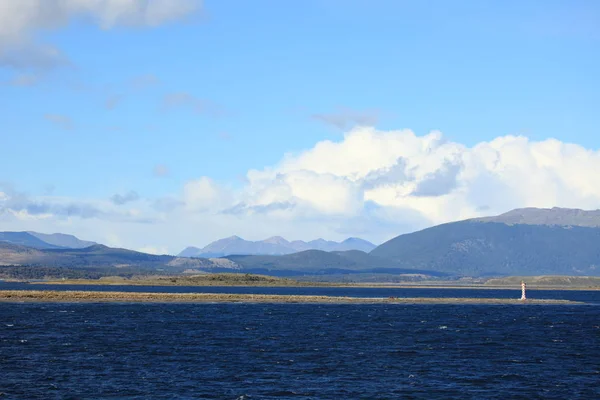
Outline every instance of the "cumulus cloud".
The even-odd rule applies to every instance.
[[[201,0],[69,0],[0,0],[0,65],[18,68],[50,68],[66,63],[66,58],[60,50],[51,45],[39,42],[36,37],[36,33],[60,28],[69,24],[72,20],[80,18],[89,20],[104,30],[119,26],[154,27],[190,16],[199,10],[202,4]]]
[[[577,145],[564,143],[553,139],[535,142],[521,136],[506,136],[471,147],[445,140],[440,131],[417,137],[411,130],[379,131],[373,128],[360,127],[352,130],[339,142],[321,141],[309,150],[284,158],[279,165],[261,170],[249,171],[245,208],[285,202],[308,205],[320,214],[329,216],[342,215],[352,218],[369,214],[364,208],[367,203],[377,205],[380,209],[405,210],[419,214],[422,221],[429,225],[477,216],[483,213],[500,213],[512,208],[528,206],[547,207],[558,206],[588,208],[600,208],[600,177],[593,173],[600,165],[600,154]]]
[[[218,185],[208,177],[201,177],[199,179],[187,182],[184,186],[183,191],[183,201],[187,210],[194,212],[213,211],[226,206],[229,204],[229,196],[225,189]]]
[[[457,185],[457,177],[461,170],[462,166],[459,164],[454,164],[448,161],[447,161],[444,166],[437,171],[431,174],[420,182],[412,193],[415,196],[441,196],[450,193]]]
[[[311,117],[316,120],[341,130],[345,130],[357,125],[364,126],[372,126],[376,125],[380,117],[380,112],[377,110],[354,110],[346,108],[341,108],[336,111],[331,113],[321,113],[313,114]]]
[[[534,141],[522,136],[504,136],[471,146],[447,140],[438,131],[419,136],[409,130],[386,131],[357,126],[338,141],[321,141],[305,151],[284,156],[278,164],[247,172],[245,184],[232,190],[205,176],[186,182],[177,193],[153,199],[138,200],[134,211],[123,205],[90,203],[75,199],[27,199],[7,186],[0,186],[0,218],[4,226],[22,230],[38,230],[48,224],[68,220],[75,229],[117,235],[125,246],[136,248],[159,243],[173,253],[188,245],[203,245],[212,240],[236,234],[253,240],[280,234],[286,238],[310,240],[319,237],[338,240],[351,236],[361,236],[378,243],[400,234],[445,222],[486,215],[494,215],[519,207],[566,207],[588,209],[600,209],[600,175],[595,173],[600,167],[600,152],[553,139]],[[40,216],[34,220],[27,220],[26,215]],[[93,205],[96,210],[84,208],[83,204]],[[102,236],[89,238],[102,243]]]
[[[52,123],[56,126],[64,130],[69,130],[73,129],[74,124],[70,117],[64,115],[58,114],[46,114],[45,113],[44,118]]]

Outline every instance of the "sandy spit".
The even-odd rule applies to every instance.
[[[577,302],[562,300],[533,300],[522,301],[515,299],[459,298],[369,298],[297,295],[230,294],[214,293],[155,293],[121,292],[77,291],[14,290],[0,290],[0,301],[7,302],[25,302],[29,301],[48,302],[153,302],[204,303],[223,302],[227,303],[240,302],[275,303],[359,303],[367,304],[386,303],[414,304],[419,303],[446,304],[581,304]]]

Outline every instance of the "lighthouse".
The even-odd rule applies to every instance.
[[[520,300],[526,300],[526,285],[524,281],[522,281],[521,284],[522,292]]]

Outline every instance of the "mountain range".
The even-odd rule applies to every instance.
[[[203,248],[192,247],[188,247],[178,254],[179,257],[195,257],[206,258],[223,257],[231,255],[285,255],[310,250],[319,250],[328,252],[335,251],[360,250],[366,252],[373,250],[376,246],[368,241],[358,238],[349,238],[341,242],[329,241],[322,239],[314,240],[307,242],[299,240],[293,241],[288,241],[282,237],[276,236],[260,241],[251,241],[245,240],[237,236],[233,236],[222,239],[213,242]]]
[[[326,251],[317,249],[306,249],[286,254],[243,254],[252,251],[272,252],[289,251],[291,242],[277,237],[258,242],[251,242],[235,237],[215,242],[200,251],[206,257],[158,256],[122,249],[116,249],[96,244],[78,248],[66,248],[67,245],[82,246],[89,243],[73,237],[35,235],[30,232],[0,232],[0,267],[0,277],[13,275],[38,277],[40,268],[55,268],[50,274],[65,274],[66,269],[116,275],[139,273],[154,273],[169,274],[231,271],[249,273],[260,273],[278,276],[320,275],[373,274],[397,277],[401,274],[422,275],[437,277],[458,277],[557,275],[600,276],[600,212],[558,208],[546,209],[527,208],[515,210],[497,216],[472,219],[444,224],[396,237],[368,251],[346,249],[356,244],[365,245],[359,238],[337,243],[341,250]],[[336,242],[314,241],[330,250]],[[25,274],[21,268],[29,268]],[[231,252],[239,254],[221,255]]]
[[[568,275],[600,275],[600,228],[572,226],[519,224],[511,225],[496,222],[462,221],[437,226],[418,232],[397,237],[383,244],[371,252],[370,255],[385,259],[407,268],[424,268],[460,276],[545,275],[551,274]]]
[[[49,249],[70,248],[75,249],[88,247],[97,244],[94,242],[81,240],[72,235],[59,233],[49,234],[28,231],[26,232],[0,232],[0,242],[6,242],[25,246],[37,249]]]
[[[61,248],[49,248],[41,249],[29,247],[0,240],[0,277],[12,277],[8,273],[3,273],[3,269],[13,271],[18,266],[31,268],[26,272],[31,275],[25,278],[38,278],[38,274],[30,269],[52,269],[55,276],[65,272],[80,271],[92,272],[97,276],[123,275],[128,276],[136,274],[178,274],[190,270],[211,272],[215,270],[236,270],[240,267],[226,259],[217,259],[213,260],[182,258],[166,255],[154,255],[125,249],[113,248],[97,244],[88,247],[75,249]]]

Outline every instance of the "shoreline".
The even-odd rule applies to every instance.
[[[122,292],[66,291],[22,290],[0,290],[0,302],[37,302],[60,303],[110,302],[123,303],[243,303],[316,303],[339,304],[502,304],[525,305],[539,304],[554,305],[569,305],[586,304],[582,302],[564,300],[542,299],[530,299],[523,301],[516,299],[464,298],[400,298],[396,297],[382,298],[370,298],[303,295],[272,295],[250,294],[198,293],[170,293]]]

